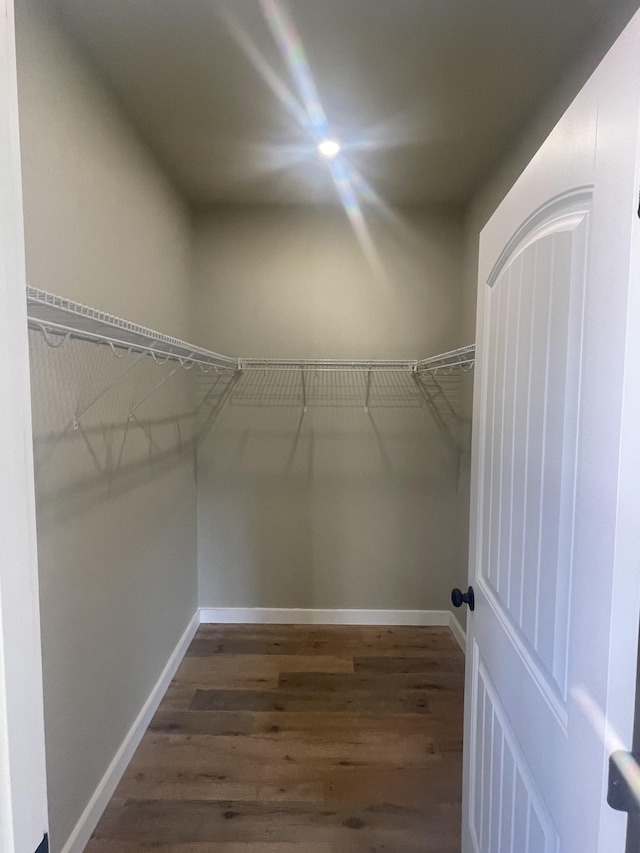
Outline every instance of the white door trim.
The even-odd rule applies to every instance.
[[[0,849],[14,853],[32,853],[42,841],[47,828],[47,807],[41,651],[38,586],[29,371],[25,294],[25,273],[13,0],[0,0],[0,224],[0,417],[0,541],[2,545],[0,560]]]

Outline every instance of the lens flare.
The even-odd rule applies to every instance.
[[[336,140],[330,139],[324,139],[318,145],[318,149],[321,155],[330,159],[336,156],[340,152],[341,148],[340,144]]]
[[[382,283],[386,280],[385,272],[376,247],[356,195],[350,174],[348,164],[341,158],[334,158],[329,165],[341,202],[353,228],[355,235],[375,277]]]
[[[300,97],[309,117],[310,127],[318,140],[328,137],[328,123],[315,84],[301,39],[286,7],[278,0],[260,0],[261,8],[284,60],[291,72]]]
[[[305,109],[292,93],[271,65],[266,60],[248,34],[229,10],[223,9],[218,11],[218,15],[222,18],[231,36],[266,83],[287,110],[294,118],[302,128],[306,128],[308,124],[308,117]]]
[[[314,139],[319,151],[329,162],[329,168],[341,202],[350,221],[356,237],[367,260],[376,278],[383,283],[386,279],[384,269],[360,205],[351,175],[351,167],[343,156],[339,156],[340,144],[330,136],[328,122],[326,118],[300,36],[284,4],[279,0],[259,0],[262,10],[283,58],[291,73],[299,96],[309,119],[307,128]]]

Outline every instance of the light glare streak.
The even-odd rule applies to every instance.
[[[347,170],[347,166],[343,158],[337,157],[330,162],[330,168],[341,202],[350,221],[355,234],[375,276],[380,281],[385,281],[385,272],[374,242],[359,203]]]
[[[312,130],[318,140],[329,135],[328,123],[322,107],[316,87],[301,39],[286,8],[277,0],[259,0],[266,19],[282,55],[292,74],[300,96],[309,117]]]
[[[300,97],[309,117],[310,129],[318,145],[330,137],[328,121],[324,112],[300,36],[284,4],[278,0],[260,0],[261,8],[282,55],[291,73]],[[340,199],[364,254],[374,274],[379,281],[385,281],[385,272],[360,205],[351,177],[351,169],[344,157],[337,155],[329,160],[329,167]]]
[[[277,73],[262,55],[257,47],[246,32],[229,11],[220,13],[230,33],[235,41],[278,99],[303,129],[308,129],[309,120],[304,108]]]
[[[576,687],[571,690],[573,697],[581,708],[585,716],[600,739],[608,754],[623,753],[620,757],[616,756],[615,760],[620,772],[627,782],[639,806],[640,806],[640,767],[635,759],[627,753],[624,743],[619,735],[609,722],[605,714],[590,694],[582,687]]]

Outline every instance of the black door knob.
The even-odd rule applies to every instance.
[[[452,589],[451,598],[453,604],[456,608],[460,607],[464,603],[468,604],[470,610],[473,611],[475,606],[474,590],[472,586],[469,586],[467,592],[463,593],[460,589],[456,588]]]

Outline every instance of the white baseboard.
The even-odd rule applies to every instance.
[[[285,608],[257,608],[225,607],[221,608],[201,607],[200,612],[200,623],[294,624],[343,625],[395,625],[418,626],[450,626],[450,612],[446,610],[371,610],[349,609],[307,609]]]
[[[110,800],[176,671],[200,623],[200,612],[197,610],[172,653],[158,680],[97,787],[74,829],[62,849],[62,853],[82,853]]]
[[[466,651],[466,634],[455,615],[451,612],[449,612],[449,626],[464,654]]]

